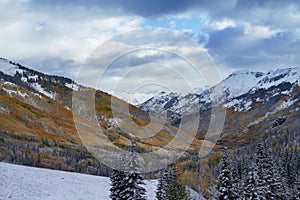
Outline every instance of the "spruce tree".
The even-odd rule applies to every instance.
[[[236,199],[236,195],[234,192],[234,188],[233,186],[231,173],[230,168],[230,162],[229,157],[227,152],[227,148],[226,147],[222,158],[221,166],[221,170],[220,173],[218,177],[217,184],[217,189],[220,195],[219,195],[218,199],[223,200],[232,199]]]
[[[231,198],[234,199],[238,199],[239,196],[240,182],[238,171],[238,167],[236,162],[232,163],[231,167],[232,171],[231,178],[232,176],[232,181],[231,194]]]
[[[294,199],[300,199],[300,175],[298,175],[296,180],[294,184],[293,191],[293,195]]]
[[[188,197],[186,191],[186,187],[183,185],[182,184],[178,178],[178,173],[177,169],[176,164],[172,164],[171,169],[169,174],[168,183],[169,181],[168,186],[166,194],[166,200],[188,200]]]
[[[255,163],[254,163],[249,167],[248,174],[245,184],[244,182],[244,191],[243,193],[244,199],[254,200],[258,199],[257,188],[257,169]]]
[[[286,178],[283,175],[283,170],[280,166],[278,167],[274,166],[273,170],[274,178],[274,182],[272,186],[271,184],[271,192],[272,190],[275,196],[275,199],[290,199],[290,194],[289,189],[286,182]]]
[[[258,149],[257,153],[256,162],[258,169],[258,174],[257,172],[258,178],[258,185],[257,183],[258,195],[259,199],[276,199],[276,194],[278,193],[276,185],[276,182],[274,178],[274,168],[269,152],[266,151],[262,144],[258,144]]]
[[[122,185],[124,177],[125,177],[125,173],[121,171],[114,169],[111,177],[110,178],[111,184],[110,193],[110,198],[113,200],[127,200],[121,196],[121,194],[124,189],[123,185]]]
[[[160,172],[160,176],[157,187],[156,196],[157,200],[166,200],[167,196],[166,198],[168,186],[168,173],[167,168],[163,167],[165,168],[162,168]]]
[[[132,141],[129,150],[129,156],[128,161],[125,166],[125,176],[122,184],[124,188],[121,193],[121,197],[126,199],[129,200],[144,200],[146,199],[145,194],[145,188],[142,186],[145,185],[143,176],[137,172],[139,166],[137,160],[136,149],[136,145],[134,141]]]

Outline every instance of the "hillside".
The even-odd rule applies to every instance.
[[[172,157],[182,155],[178,162],[182,182],[195,190],[199,191],[209,197],[207,193],[209,187],[215,184],[220,156],[220,151],[225,146],[232,150],[240,151],[241,148],[247,148],[259,141],[269,141],[269,147],[281,151],[287,147],[286,138],[290,138],[289,133],[296,134],[299,129],[300,119],[300,103],[299,68],[290,68],[272,71],[266,73],[246,71],[239,71],[232,74],[215,87],[195,90],[194,93],[184,95],[162,92],[137,107],[129,104],[104,92],[80,85],[68,78],[44,74],[30,69],[17,63],[4,59],[0,59],[0,134],[0,161],[30,166],[106,176],[111,175],[111,168],[103,164],[104,158],[106,163],[115,163],[114,150],[119,149],[127,151],[131,139],[135,137],[138,153],[155,153],[141,161],[150,169],[157,169],[159,163],[165,163]],[[221,137],[216,140],[217,145],[205,140],[207,131],[213,116],[212,109],[220,108],[226,112],[225,122],[222,130]],[[203,158],[201,153],[206,152],[213,147],[213,151]],[[215,88],[222,88],[222,94],[215,95]],[[157,172],[147,174],[148,177],[157,177]],[[163,119],[164,113],[167,118],[167,123]],[[181,148],[188,143],[187,149]],[[199,115],[199,121],[195,116]],[[196,136],[192,135],[196,131]]]
[[[30,69],[19,64],[5,59],[0,59],[0,114],[1,118],[0,125],[0,160],[32,166],[102,175],[108,175],[110,171],[96,160],[86,148],[105,150],[120,148],[126,151],[131,138],[141,136],[137,141],[139,152],[150,152],[154,149],[159,149],[172,140],[174,144],[172,148],[163,150],[181,153],[181,141],[173,138],[179,130],[175,127],[167,124],[158,130],[161,125],[159,120],[155,118],[149,126],[149,114],[121,100],[101,91],[82,86],[67,78],[47,75]],[[113,117],[111,106],[113,101],[120,117],[128,120],[118,120]],[[95,104],[95,113],[85,109],[87,103]],[[198,149],[204,141],[195,140],[192,148]],[[182,132],[185,137],[193,139],[188,133]],[[94,98],[92,103],[90,97],[91,93]],[[126,108],[129,108],[129,113],[126,113]],[[77,96],[76,100],[71,98]]]
[[[110,179],[106,177],[86,175],[82,174],[58,171],[14,165],[0,162],[0,175],[1,179],[0,186],[0,199],[29,200],[47,199],[70,200],[84,199],[93,200],[109,200]],[[146,194],[149,200],[155,199],[155,193],[157,181],[153,180],[151,181],[145,181]]]

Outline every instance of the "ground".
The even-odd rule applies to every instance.
[[[109,199],[109,194],[110,182],[109,178],[105,177],[94,176],[75,173],[65,172],[46,169],[42,169],[9,164],[0,162],[0,200],[5,200],[9,199],[18,200],[70,200],[105,200]],[[147,199],[155,199],[155,193],[157,181],[146,181]]]

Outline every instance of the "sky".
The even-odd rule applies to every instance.
[[[19,62],[31,68],[47,73],[66,76],[74,79],[85,85],[94,86],[106,91],[111,91],[118,87],[120,91],[132,89],[137,90],[138,86],[127,85],[139,79],[138,84],[143,86],[145,91],[151,90],[148,82],[155,82],[157,90],[165,89],[174,90],[163,82],[157,83],[161,80],[175,85],[179,89],[181,85],[179,79],[188,80],[190,87],[201,87],[206,84],[206,77],[194,76],[190,66],[183,58],[192,54],[196,47],[190,47],[190,40],[195,41],[203,51],[197,57],[203,56],[212,60],[209,66],[215,67],[219,73],[216,79],[223,78],[237,70],[248,69],[254,71],[266,71],[279,68],[299,67],[300,59],[300,1],[278,0],[230,0],[226,1],[202,0],[135,0],[72,0],[0,0],[0,57]],[[91,55],[114,60],[104,74],[94,73],[95,68],[86,65],[91,59]],[[159,38],[150,34],[149,28],[160,28]],[[187,37],[183,45],[177,39],[176,33]],[[136,51],[120,55],[123,49],[141,49]],[[176,56],[171,52],[176,51]],[[152,36],[156,38],[154,42]]]

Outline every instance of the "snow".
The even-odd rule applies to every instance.
[[[44,169],[9,164],[0,162],[0,199],[29,200],[41,200],[39,199],[48,200],[74,200],[78,199],[91,200],[109,200],[110,179],[106,177],[88,175]],[[147,198],[151,200],[155,198],[155,192],[157,183],[156,179],[151,181],[145,181],[147,186],[145,186]]]
[[[17,90],[17,91],[4,88],[2,89],[7,92],[9,95],[9,96],[13,96],[17,95],[22,97],[25,98],[28,96],[26,93],[21,92]]]
[[[8,95],[12,97],[13,96],[17,95],[22,97],[25,98],[29,95],[28,94],[24,92],[22,92],[18,90],[12,89],[8,89],[12,87],[17,88],[18,86],[12,83],[8,82],[4,82],[2,86],[1,87],[2,89],[8,93]],[[7,85],[8,87],[8,88],[6,87]]]
[[[240,96],[249,92],[254,92],[258,89],[268,89],[273,86],[276,86],[284,82],[288,82],[293,84],[298,82],[300,78],[300,67],[296,68],[279,69],[274,71],[272,70],[266,73],[256,72],[252,72],[248,70],[243,70],[235,72],[230,75],[224,80],[220,83],[224,86],[225,91],[228,92],[228,99],[231,99]]]
[[[24,70],[20,69],[17,67],[10,64],[9,61],[0,59],[0,71],[1,71],[6,74],[12,76],[14,76],[18,71],[21,74],[23,74]]]
[[[75,83],[69,84],[70,83],[66,83],[65,86],[75,91],[78,91],[79,89],[79,85]]]
[[[273,70],[266,73],[260,72],[254,72],[247,70],[236,71],[230,75],[220,83],[210,89],[206,88],[194,88],[194,94],[185,94],[187,95],[178,94],[172,95],[172,93],[162,93],[155,96],[139,106],[143,110],[147,112],[152,111],[156,111],[157,114],[161,113],[165,111],[164,106],[169,102],[176,97],[178,101],[173,101],[171,106],[167,109],[175,113],[180,113],[184,110],[193,112],[194,106],[200,103],[200,106],[214,102],[218,104],[224,104],[224,107],[229,108],[233,108],[235,111],[244,112],[252,108],[253,101],[249,100],[244,100],[239,97],[248,93],[252,94],[261,89],[268,89],[273,86],[277,86],[282,83],[287,82],[300,85],[300,67],[296,68],[292,68]],[[213,90],[221,87],[223,89],[225,96],[218,94],[216,99],[214,96]],[[286,95],[291,94],[292,90],[288,91],[282,91],[281,93],[273,94],[273,96],[281,94]],[[255,101],[259,102],[264,101],[258,97]]]
[[[52,99],[56,99],[54,97],[55,95],[54,94],[47,91],[42,88],[40,84],[36,83],[32,83],[31,85],[34,89],[48,97]]]
[[[117,91],[111,91],[110,94],[119,98],[133,105],[138,105],[143,103],[148,100],[154,96],[156,96],[151,93],[144,92],[140,92],[122,91],[123,92]]]
[[[240,99],[239,100],[235,99],[233,99],[233,100],[225,104],[224,103],[224,107],[229,108],[234,108],[234,111],[244,112],[251,109],[252,101],[250,100],[246,101],[246,102]]]
[[[166,111],[165,110],[164,106],[171,100],[175,98],[180,99],[183,97],[179,95],[180,94],[169,92],[159,92],[158,94],[139,106],[141,109],[147,112],[151,112],[153,114],[158,114],[164,111]],[[181,102],[177,101],[179,102],[174,102],[173,108],[173,111],[180,107],[178,104]],[[184,104],[185,103],[181,103],[181,106],[183,106]]]
[[[191,198],[191,200],[205,200],[205,198],[200,194],[194,190],[190,188],[187,189],[189,189],[189,193]]]
[[[283,103],[281,104],[279,110],[285,109],[289,107],[295,103],[295,101],[296,103],[298,99],[294,99],[294,100],[289,99],[288,101],[281,102]]]
[[[238,71],[232,74],[219,84],[221,84],[224,86],[224,90],[228,92],[229,94],[228,98],[230,99],[236,97],[237,97],[248,92],[249,92],[249,90],[253,88],[257,85],[261,78],[262,77],[257,77],[257,73],[254,73],[248,70],[241,70],[243,71]]]

